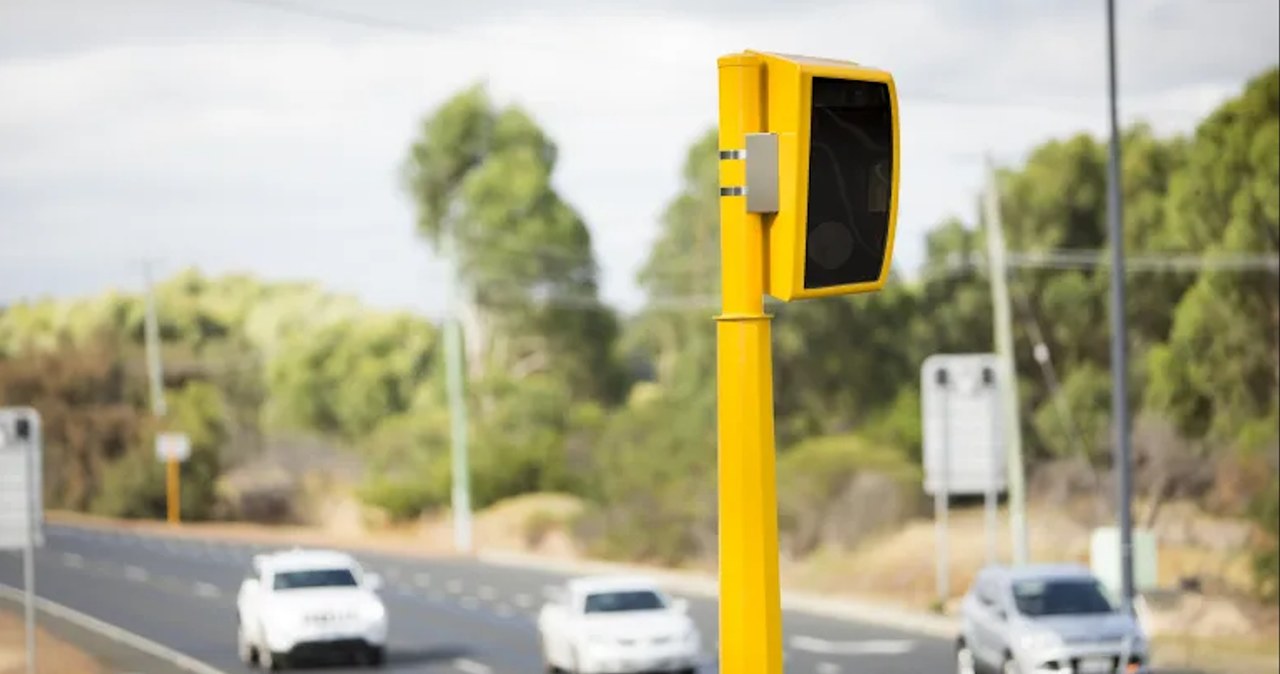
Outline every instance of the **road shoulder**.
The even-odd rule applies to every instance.
[[[37,626],[41,639],[38,645],[42,672],[82,671],[94,674],[109,674],[131,672],[144,672],[151,674],[225,674],[219,670],[191,659],[136,635],[40,597],[37,601]],[[22,648],[22,593],[6,585],[0,585],[0,619],[12,618],[17,628],[17,647]],[[46,645],[46,638],[53,648],[56,660],[49,662],[40,647]],[[25,660],[12,673],[19,674],[25,671]],[[0,674],[10,674],[10,670],[0,668]]]

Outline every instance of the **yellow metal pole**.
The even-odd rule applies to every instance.
[[[744,152],[746,133],[763,131],[762,63],[752,55],[740,54],[719,58],[720,119],[719,130],[721,199],[722,313],[717,319],[719,557],[720,573],[720,671],[736,674],[782,674],[781,621],[778,573],[777,524],[770,320],[764,312],[765,237],[763,217],[747,212],[742,188],[745,184]]]
[[[177,524],[180,519],[180,476],[179,463],[175,458],[171,458],[166,461],[167,485],[167,519],[170,524]]]

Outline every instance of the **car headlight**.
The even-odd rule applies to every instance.
[[[1056,633],[1045,631],[1036,631],[1022,636],[1019,641],[1022,648],[1027,651],[1036,652],[1057,648],[1062,645],[1062,640]]]
[[[380,602],[374,600],[363,605],[360,614],[362,619],[367,622],[375,622],[383,620],[386,616],[386,611],[384,605]]]
[[[285,633],[295,633],[302,628],[303,618],[299,613],[283,609],[275,609],[265,612],[266,622],[269,629],[281,631]]]

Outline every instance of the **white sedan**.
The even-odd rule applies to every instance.
[[[544,660],[548,671],[575,674],[629,674],[645,672],[675,672],[693,674],[697,670],[701,650],[699,633],[688,615],[686,601],[671,599],[650,580],[632,577],[592,577],[572,580],[554,593],[554,597],[541,610],[538,623]]]
[[[295,550],[254,557],[252,573],[242,583],[237,599],[238,626],[237,637],[241,660],[268,670],[279,669],[290,659],[326,655],[349,655],[365,664],[376,666],[383,663],[388,629],[387,611],[376,593],[382,582],[376,574],[366,573],[351,556],[339,552]]]

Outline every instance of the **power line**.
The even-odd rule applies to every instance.
[[[1280,256],[1264,254],[1220,253],[1200,255],[1168,253],[1140,253],[1125,255],[1127,272],[1191,272],[1210,271],[1248,273],[1280,273]],[[1105,257],[1106,251],[1082,249],[1055,250],[1007,253],[1007,267],[1023,269],[1073,270],[1094,269],[1109,264]],[[921,277],[926,279],[935,274],[953,274],[985,267],[985,255],[978,253],[952,253],[939,265],[924,268]]]
[[[456,22],[442,22],[439,27],[430,27],[418,24],[384,18],[375,15],[314,6],[289,0],[223,0],[223,1],[273,10],[319,20],[350,25],[373,30],[407,33],[436,37],[459,33]],[[541,41],[533,41],[523,37],[506,35],[502,38],[505,43],[518,45],[536,50],[558,52],[579,60],[581,55],[570,51],[559,42],[553,40]]]
[[[429,28],[385,19],[375,16],[334,9],[313,7],[300,3],[283,0],[224,0],[224,1],[267,8],[317,19],[339,22],[379,30],[387,30],[420,33],[433,33]]]
[[[1131,271],[1176,271],[1187,272],[1210,271],[1265,272],[1280,273],[1280,256],[1259,254],[1221,253],[1202,255],[1162,253],[1125,255],[1125,268]],[[1062,250],[1056,251],[1009,253],[1009,266],[1036,269],[1091,269],[1109,264],[1105,251],[1089,250]]]

